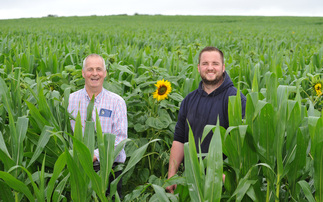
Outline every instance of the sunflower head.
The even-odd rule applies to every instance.
[[[319,79],[315,80],[313,83],[312,81],[312,85],[313,89],[317,96],[321,96],[322,94],[322,84],[323,82],[320,80]]]
[[[153,94],[153,98],[157,99],[157,101],[158,101],[168,98],[168,95],[171,91],[171,84],[170,82],[166,80],[165,82],[163,78],[163,80],[159,80],[155,85],[157,88],[155,92]]]

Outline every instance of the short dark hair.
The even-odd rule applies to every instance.
[[[206,46],[208,47],[203,48],[200,53],[199,55],[199,59],[198,63],[200,64],[200,62],[201,56],[203,52],[209,52],[214,51],[219,52],[222,59],[222,63],[224,64],[224,59],[223,52],[219,49],[215,47],[211,46]]]

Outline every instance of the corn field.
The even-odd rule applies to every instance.
[[[49,17],[29,19],[0,20],[0,201],[220,201],[323,201],[323,97],[322,93],[323,77],[323,17],[279,17],[179,16],[117,15],[113,16],[68,17]],[[199,51],[206,46],[216,46],[224,52],[226,70],[235,85],[247,98],[245,117],[242,121],[240,95],[229,97],[229,128],[225,129],[218,125],[207,125],[204,130],[203,137],[212,130],[213,134],[209,151],[204,158],[197,153],[192,132],[184,147],[185,159],[177,175],[167,180],[169,154],[180,103],[187,94],[198,87],[200,76],[197,69]],[[115,135],[102,133],[99,122],[87,121],[83,137],[80,115],[76,119],[75,133],[71,129],[67,109],[69,94],[84,87],[84,80],[82,76],[82,60],[91,53],[101,54],[106,61],[108,73],[103,87],[122,96],[126,102],[128,114],[128,138],[114,148]],[[159,101],[153,98],[156,82],[163,79],[171,82],[172,90],[167,99]],[[101,171],[97,173],[92,169],[93,148],[98,148],[106,155],[101,161]],[[112,168],[113,161],[124,145],[127,156],[125,164]],[[172,184],[178,184],[174,194],[166,193],[165,188]],[[116,186],[122,176],[123,187],[121,197],[116,191]],[[122,171],[122,175],[110,182],[108,177],[117,171]],[[109,183],[111,188],[109,197],[104,196]],[[93,101],[87,109],[92,111]],[[223,152],[228,158],[222,158]],[[223,183],[222,174],[226,176]]]

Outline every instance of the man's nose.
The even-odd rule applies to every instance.
[[[207,69],[213,69],[213,65],[212,64],[208,64],[207,67]]]

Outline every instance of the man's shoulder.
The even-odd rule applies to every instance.
[[[185,96],[180,105],[182,106],[180,107],[186,106],[185,108],[191,105],[191,103],[194,103],[194,99],[195,101],[197,97],[195,96],[199,96],[198,89],[196,89]]]
[[[77,96],[81,94],[82,92],[83,94],[84,89],[85,88],[78,90],[70,94],[69,97],[72,98]]]
[[[121,102],[125,102],[125,100],[119,95],[104,88],[103,89],[104,96],[106,96],[110,98],[111,100],[111,98]]]
[[[182,100],[185,101],[189,101],[190,100],[198,94],[198,89],[195,90],[186,95],[184,99]]]

